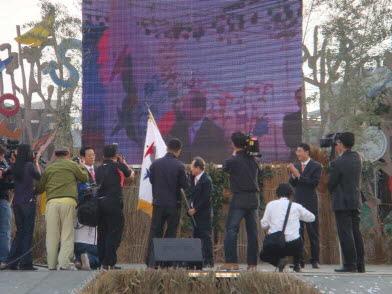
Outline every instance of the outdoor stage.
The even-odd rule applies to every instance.
[[[335,274],[333,270],[340,266],[336,265],[322,265],[320,270],[312,270],[309,265],[302,273],[294,273],[287,267],[285,273],[292,275],[314,285],[319,289],[321,293],[392,293],[392,266],[380,265],[368,265],[366,274]],[[89,281],[97,275],[100,271],[49,271],[41,267],[38,271],[32,272],[2,271],[0,277],[1,293],[14,294],[28,294],[76,293]],[[146,270],[145,265],[137,264],[127,264],[122,266],[123,269]],[[265,264],[262,264],[257,267],[258,272],[274,272],[274,267]],[[229,273],[234,276],[245,272],[246,265],[240,265],[241,271]],[[217,271],[216,274],[222,277],[226,276],[228,272]],[[207,272],[213,271],[209,269]]]

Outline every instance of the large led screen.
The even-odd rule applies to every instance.
[[[301,89],[302,81],[301,66],[302,8],[300,0],[164,0],[160,1],[138,0],[84,0],[83,5],[83,144],[100,149],[106,144],[117,143],[129,163],[138,164],[142,161],[148,111],[150,107],[164,139],[177,136],[184,144],[182,158],[187,163],[197,154],[210,162],[220,163],[231,154],[230,134],[238,130],[258,136],[264,162],[288,161],[292,157],[294,148],[301,141]]]

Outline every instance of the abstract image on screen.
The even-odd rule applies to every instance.
[[[301,89],[302,81],[301,64],[302,8],[300,0],[239,0],[235,1],[219,0],[170,0],[162,1],[96,0],[83,2],[83,144],[95,146],[98,150],[106,144],[117,143],[129,163],[140,164],[142,160],[148,109],[152,112],[164,138],[177,137],[183,141],[183,152],[181,159],[189,163],[194,156],[201,156],[208,162],[220,163],[231,154],[230,134],[235,131],[241,131],[258,136],[264,162],[288,161],[292,156],[295,146],[301,141]]]

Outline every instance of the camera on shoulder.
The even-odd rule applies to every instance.
[[[259,142],[257,137],[256,136],[252,136],[252,134],[248,134],[247,136],[245,148],[246,154],[249,156],[261,158],[262,156],[260,152]]]

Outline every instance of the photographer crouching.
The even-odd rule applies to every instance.
[[[226,234],[224,242],[225,256],[225,263],[221,269],[224,270],[238,270],[237,245],[237,237],[241,220],[245,218],[248,245],[247,248],[247,258],[248,270],[254,270],[257,265],[258,251],[257,228],[257,219],[258,197],[259,187],[257,181],[259,167],[254,156],[246,150],[249,139],[246,135],[241,132],[236,132],[232,134],[231,138],[234,151],[232,156],[224,162],[223,170],[230,174],[230,187],[233,195],[231,200],[230,207],[226,224]]]
[[[14,184],[9,180],[9,176],[11,172],[10,167],[8,163],[5,158],[6,151],[0,144],[0,268],[3,269],[6,265],[6,264],[10,250],[11,242],[11,236],[12,214],[11,206],[10,201],[9,190],[14,188]]]

